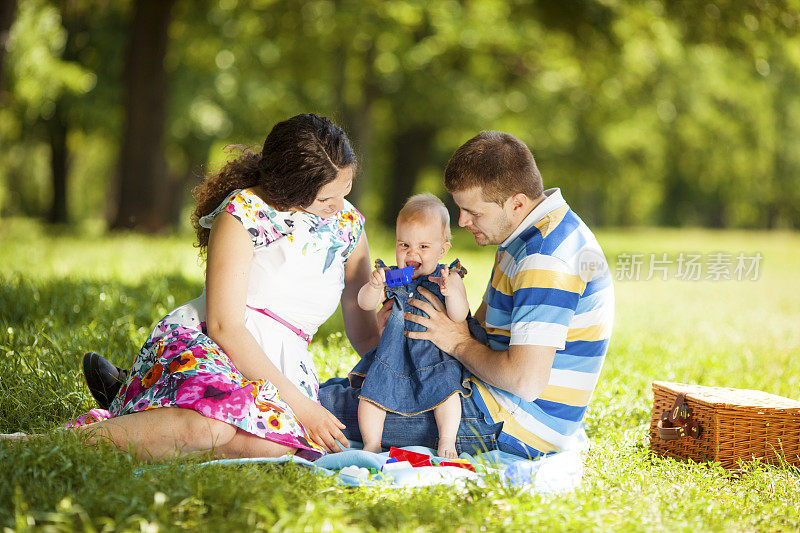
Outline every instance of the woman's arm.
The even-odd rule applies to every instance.
[[[293,394],[285,385],[290,382],[269,359],[245,326],[246,297],[253,252],[253,246],[250,236],[232,215],[224,212],[215,217],[209,240],[206,271],[206,318],[208,335],[220,346],[231,359],[238,370],[249,380],[264,379],[274,383],[282,396]]]
[[[277,388],[281,397],[291,408],[306,428],[312,440],[331,451],[339,451],[333,439],[339,440],[347,447],[348,441],[341,431],[345,426],[329,412],[303,394],[270,360],[245,325],[246,294],[253,253],[253,245],[249,234],[230,213],[223,212],[216,216],[210,232],[206,273],[206,319],[208,336],[216,342],[231,359],[237,370],[250,380],[260,379],[269,381]]]
[[[345,286],[341,298],[341,302],[346,334],[355,350],[362,356],[377,345],[380,336],[375,310],[363,310],[358,303],[358,294],[363,285],[368,285],[371,272],[369,250],[366,233],[362,232],[358,243],[345,264]]]

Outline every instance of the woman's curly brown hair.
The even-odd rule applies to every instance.
[[[244,147],[240,156],[224,165],[218,172],[209,174],[192,192],[198,203],[192,215],[192,223],[197,235],[197,244],[203,254],[208,246],[210,230],[199,225],[200,218],[212,212],[234,190],[260,186],[265,192],[267,202],[276,209],[283,211],[293,208],[305,208],[313,203],[322,187],[336,178],[340,170],[356,164],[355,157],[344,131],[327,118],[312,114],[301,114],[276,124],[269,133],[260,152]]]

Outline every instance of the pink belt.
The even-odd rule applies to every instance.
[[[250,309],[258,312],[273,319],[286,327],[294,333],[309,344],[311,340],[311,336],[304,332],[300,329],[294,326],[282,318],[265,308],[255,308],[251,306],[247,305],[246,307]]]

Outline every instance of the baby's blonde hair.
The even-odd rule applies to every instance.
[[[451,241],[450,218],[449,213],[443,202],[439,198],[432,194],[428,193],[423,193],[412,196],[408,199],[398,214],[397,219],[397,223],[403,221],[408,222],[425,221],[429,221],[434,218],[438,218],[442,226],[442,234],[445,242]]]

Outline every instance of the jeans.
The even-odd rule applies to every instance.
[[[520,451],[496,440],[502,428],[503,423],[489,424],[471,397],[461,397],[462,409],[462,416],[456,440],[456,450],[460,454],[465,452],[472,455],[485,451],[498,450],[519,455]],[[385,449],[391,446],[402,447],[419,445],[434,449],[438,449],[438,431],[433,411],[427,411],[419,414],[406,416],[387,412],[382,439],[382,445]],[[320,385],[319,395],[320,403],[348,427],[342,431],[349,440],[362,441],[357,418],[359,390],[351,388],[347,378],[332,378]]]

